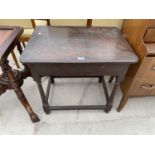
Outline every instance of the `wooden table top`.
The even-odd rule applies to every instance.
[[[16,44],[16,43],[19,39],[23,32],[23,29],[21,27],[9,26],[0,26],[0,65],[1,63],[2,58],[6,58],[14,48]]]
[[[132,49],[118,28],[110,27],[89,27],[91,28],[83,27],[58,27],[38,26],[35,30],[23,53],[20,58],[21,62],[26,63],[105,63],[109,62],[114,63],[119,62],[130,63],[134,63],[138,61],[137,57],[134,53]]]
[[[7,38],[8,38],[12,31],[13,30],[1,30],[0,28],[0,47],[4,42]]]

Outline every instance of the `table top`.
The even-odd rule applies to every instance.
[[[0,47],[9,36],[12,32],[12,30],[1,30],[0,28]]]
[[[112,27],[89,27],[91,28],[85,27],[64,27],[42,26],[38,26],[35,30],[25,49],[20,58],[21,62],[26,63],[105,63],[109,62],[113,63],[118,62],[130,63],[134,63],[138,61],[137,57],[134,53],[132,49],[118,28]]]
[[[2,59],[7,57],[12,51],[16,44],[16,43],[20,37],[23,32],[23,29],[21,27],[11,26],[13,27],[7,26],[0,26],[0,64]]]

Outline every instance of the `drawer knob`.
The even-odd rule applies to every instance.
[[[141,85],[141,88],[148,90],[150,90],[155,89],[155,85],[149,84],[145,84],[147,85]]]

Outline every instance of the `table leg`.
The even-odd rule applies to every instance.
[[[109,80],[109,84],[110,83],[114,80],[115,76],[110,76]]]
[[[54,84],[55,83],[54,78],[55,77],[51,77],[51,83]]]
[[[41,96],[43,107],[45,113],[48,114],[50,113],[49,104],[46,98],[43,88],[41,83],[41,79],[40,79],[36,81],[37,83],[37,87],[38,85],[39,92]]]
[[[19,87],[16,85],[14,85],[14,88],[13,88],[18,98],[27,111],[32,121],[33,122],[37,122],[41,120],[38,118],[38,117],[33,111],[27,100],[25,96],[20,88],[21,87]]]
[[[99,79],[99,83],[103,82],[102,81],[102,76],[100,76]]]
[[[8,87],[0,83],[0,96],[4,93],[6,92],[7,88]]]
[[[18,80],[14,78],[14,75],[11,68],[8,64],[8,62],[7,60],[2,68],[2,70],[6,72],[12,88],[17,96],[21,103],[25,108],[29,115],[33,123],[34,122],[38,122],[39,120],[38,116],[34,113],[25,96],[22,91],[20,87],[19,81],[16,81]]]
[[[114,87],[108,100],[107,100],[105,112],[108,113],[111,109],[113,105],[113,100],[117,90],[120,84],[120,78],[116,77],[116,79]]]
[[[52,83],[55,81],[51,81],[54,79],[50,76],[49,75],[48,85],[47,83],[46,95],[45,93],[47,102],[48,100],[51,86],[51,82]]]

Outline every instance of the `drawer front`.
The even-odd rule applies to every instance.
[[[140,68],[137,73],[136,77],[144,78],[149,79],[155,80],[155,57],[145,57],[142,63]]]
[[[153,18],[151,21],[150,19],[149,27],[155,27],[155,20]]]
[[[144,42],[149,43],[154,43],[155,41],[155,28],[149,28],[151,29],[147,29],[144,37]]]
[[[136,78],[133,83],[132,88],[130,92],[130,95],[133,96],[154,96],[155,94],[155,80],[149,79],[140,78]]]
[[[93,64],[39,64],[32,66],[30,64],[30,68],[33,73],[36,73],[40,75],[41,76],[51,75],[52,76],[70,76],[68,77],[77,76],[94,76],[111,75],[121,75],[125,74],[128,68],[128,64],[95,64],[91,63]]]

